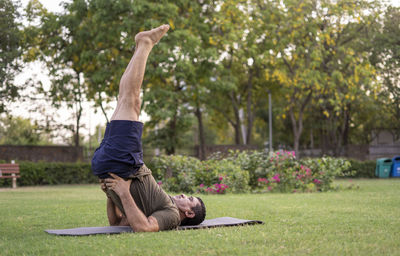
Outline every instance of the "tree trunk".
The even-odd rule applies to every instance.
[[[206,156],[205,153],[205,145],[204,130],[202,117],[202,113],[199,106],[197,104],[195,114],[197,118],[198,122],[198,126],[199,134],[198,132],[199,146],[199,156],[200,160],[204,160]]]
[[[310,132],[310,148],[313,149],[314,149],[314,139],[313,130],[311,127]]]
[[[240,137],[241,137],[241,126],[239,110],[238,104],[239,105],[236,101],[235,95],[232,93],[231,92],[230,96],[233,108],[235,120],[234,124],[235,138],[235,143],[236,145],[240,145],[241,143]]]
[[[296,155],[298,158],[300,155],[299,148],[300,138],[303,131],[303,117],[305,109],[305,108],[311,99],[311,92],[309,92],[309,93],[304,100],[301,105],[301,106],[298,111],[298,120],[296,120],[295,113],[295,109],[294,111],[295,106],[291,106],[289,109],[289,113],[291,120],[294,139],[294,143],[293,144]]]
[[[98,92],[99,98],[99,105],[104,116],[105,116],[107,124],[108,122],[109,124],[109,120],[106,113],[102,103],[101,93],[100,91]]]
[[[293,147],[297,157],[298,155],[299,157],[299,145],[300,137],[302,130],[302,124],[301,122],[301,127],[298,127],[298,122],[296,121],[295,114],[293,108],[290,108],[289,113],[291,119],[293,136],[294,140],[293,143]],[[300,125],[300,121],[299,119],[299,123]]]
[[[252,141],[251,142],[252,136],[252,129],[254,117],[253,118],[252,105],[252,92],[253,84],[252,82],[253,78],[253,74],[251,68],[249,71],[249,77],[247,85],[247,92],[248,90],[247,97],[247,125],[246,144],[249,145],[250,145]]]
[[[80,73],[78,72],[76,72],[78,85],[78,93],[73,97],[75,97],[76,109],[76,127],[74,137],[74,141],[75,147],[79,147],[80,145],[80,137],[79,133],[80,129],[80,121],[82,114],[82,97],[80,79]]]
[[[177,119],[177,115],[176,111],[173,118],[169,123],[169,132],[171,143],[170,142],[168,146],[166,146],[166,153],[167,155],[171,155],[175,154],[176,136],[176,125]]]

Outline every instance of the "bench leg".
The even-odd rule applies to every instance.
[[[15,175],[16,176],[13,172],[12,177],[13,177],[12,180],[12,187],[14,190],[17,186],[16,179]]]

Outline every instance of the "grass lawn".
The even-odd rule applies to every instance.
[[[361,187],[356,190],[343,190],[338,192],[303,194],[235,194],[202,196],[208,208],[207,218],[226,216],[248,219],[264,220],[265,225],[220,228],[204,230],[174,231],[151,233],[135,233],[116,235],[102,235],[82,237],[60,237],[47,234],[43,230],[91,226],[106,226],[105,197],[98,186],[92,185],[29,187],[14,189],[0,189],[0,255],[181,255],[400,255],[400,179],[388,180],[337,180],[336,184],[347,185],[351,182]]]

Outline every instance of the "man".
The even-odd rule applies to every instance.
[[[130,225],[135,232],[151,232],[176,228],[179,225],[195,225],[201,223],[205,217],[205,206],[201,199],[196,197],[188,197],[184,194],[172,197],[168,195],[159,187],[148,168],[144,165],[141,142],[141,137],[143,125],[138,119],[140,114],[140,90],[144,75],[147,59],[153,47],[166,33],[169,29],[169,25],[163,25],[155,29],[138,33],[135,38],[136,50],[120,81],[118,103],[110,122],[107,126],[103,141],[93,156],[92,163],[93,173],[101,178],[101,187],[107,196],[107,213],[110,225]]]

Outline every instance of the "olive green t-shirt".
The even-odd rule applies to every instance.
[[[163,190],[156,182],[149,169],[144,164],[133,177],[130,187],[130,192],[136,204],[146,217],[152,216],[156,218],[159,226],[159,230],[167,230],[176,228],[180,223],[180,217],[178,209],[171,197],[163,191]],[[125,214],[120,198],[112,191],[108,190],[108,194],[111,198],[116,206]]]

